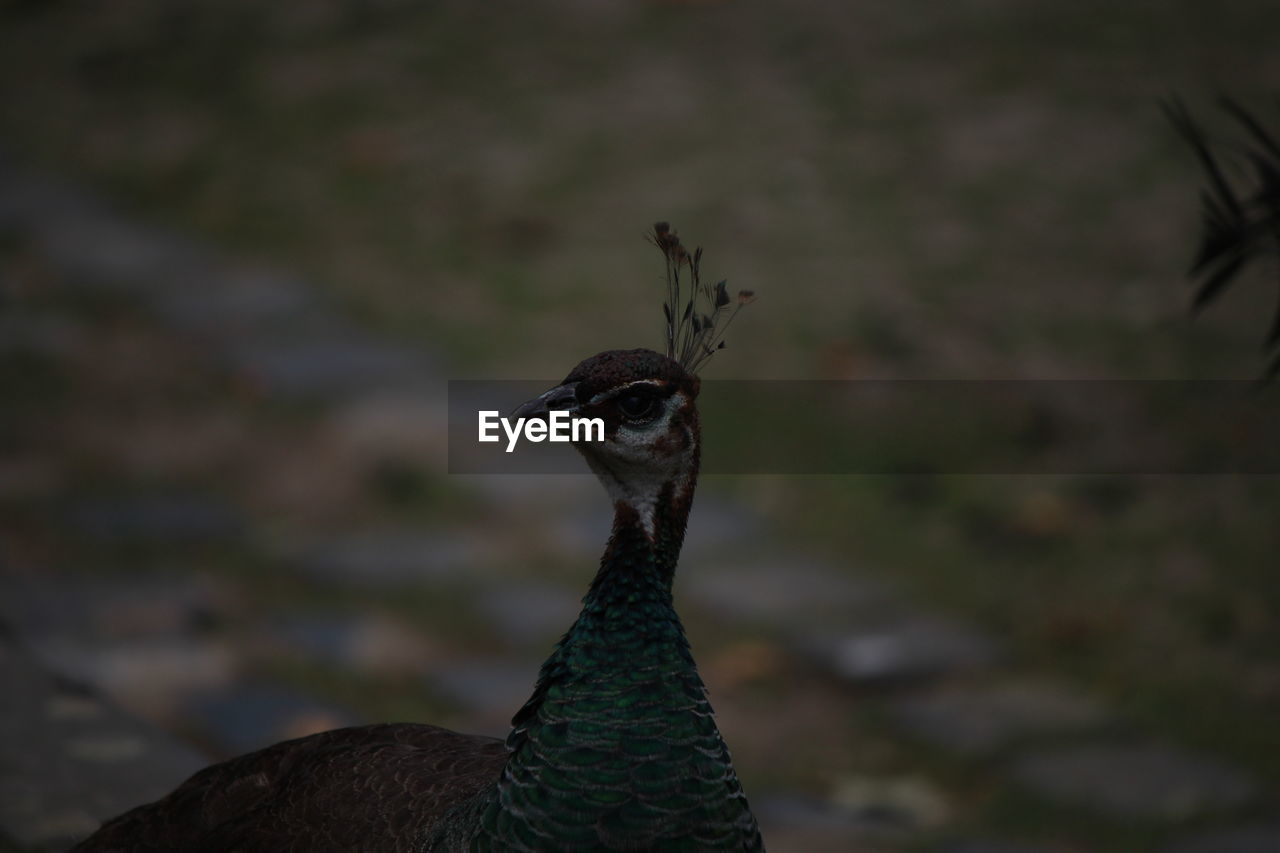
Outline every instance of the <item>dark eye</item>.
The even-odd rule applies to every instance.
[[[629,420],[643,420],[653,415],[656,407],[656,402],[654,397],[644,394],[626,394],[617,398],[617,407],[621,414]]]

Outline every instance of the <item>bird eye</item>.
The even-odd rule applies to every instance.
[[[627,419],[636,421],[643,420],[653,415],[656,401],[652,396],[643,394],[627,394],[617,398],[617,406],[621,414]]]

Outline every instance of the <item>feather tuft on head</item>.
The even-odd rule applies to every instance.
[[[703,251],[700,246],[689,252],[667,222],[656,222],[647,239],[664,253],[667,294],[663,307],[666,324],[666,356],[676,361],[690,373],[695,373],[716,350],[725,348],[724,335],[739,311],[756,298],[753,291],[743,289],[731,300],[725,279],[710,285],[702,281],[700,267]],[[686,283],[688,287],[687,297],[682,288]]]

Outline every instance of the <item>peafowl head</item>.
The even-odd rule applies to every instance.
[[[666,223],[657,223],[648,239],[662,251],[666,264],[667,299],[663,306],[666,319],[667,354],[645,349],[603,351],[580,362],[560,384],[518,408],[512,417],[536,417],[562,410],[575,417],[598,418],[604,423],[603,441],[582,441],[575,444],[616,504],[635,511],[649,535],[654,535],[656,507],[663,503],[688,511],[696,481],[700,455],[700,432],[696,401],[700,385],[696,371],[716,350],[724,347],[723,334],[739,310],[755,298],[750,291],[742,291],[730,301],[724,280],[710,287],[701,282],[700,266],[702,248],[689,253]]]

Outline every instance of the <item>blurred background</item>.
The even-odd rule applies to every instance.
[[[5,719],[26,721],[3,738],[2,850],[54,849],[110,813],[168,790],[190,767],[303,733],[356,722],[418,720],[499,735],[532,686],[537,664],[572,618],[607,534],[608,506],[589,476],[450,476],[444,439],[448,379],[557,379],[595,350],[660,344],[661,262],[641,237],[660,218],[706,249],[705,274],[759,294],[703,374],[710,379],[1253,379],[1275,284],[1259,271],[1193,322],[1186,273],[1196,241],[1198,165],[1158,108],[1173,93],[1209,119],[1219,90],[1271,112],[1280,78],[1280,6],[1270,2],[952,3],[557,0],[536,4],[331,0],[277,5],[225,0],[0,3],[0,614],[7,642],[46,669],[86,683],[193,751],[138,786],[113,784],[112,767],[136,758],[133,741],[99,740],[31,770],[40,731],[93,717],[94,700],[55,679],[48,720],[23,705],[28,674],[6,656]],[[772,850],[1235,853],[1280,850],[1280,585],[1275,572],[1280,485],[1274,476],[954,476],[709,476],[703,483],[675,593],[723,730]],[[79,778],[78,760],[104,775],[55,814],[43,810]],[[702,418],[738,430],[787,429],[786,417],[744,424],[728,406]]]

